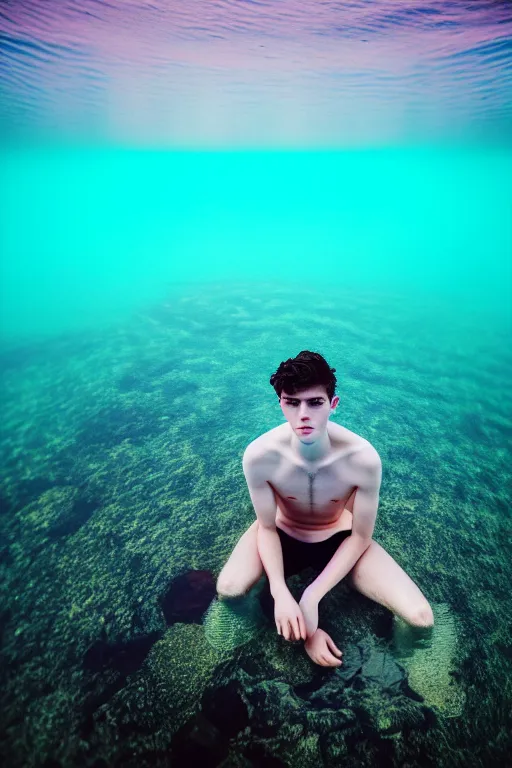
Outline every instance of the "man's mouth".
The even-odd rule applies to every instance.
[[[304,428],[299,428],[300,431],[311,431],[314,429],[311,427],[302,427]]]

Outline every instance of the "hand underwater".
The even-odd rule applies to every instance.
[[[310,593],[306,589],[303,594],[299,603],[299,605],[304,617],[306,626],[307,638],[313,637],[318,627],[318,600]]]
[[[333,667],[337,667],[341,666],[342,662],[341,658],[342,652],[335,644],[331,637],[323,630],[318,628],[313,637],[306,640],[305,645],[305,650],[313,662],[322,666]]]

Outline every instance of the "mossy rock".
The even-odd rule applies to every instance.
[[[177,623],[167,631],[164,637],[154,645],[146,663],[146,669],[153,684],[158,691],[160,698],[164,697],[167,703],[169,716],[174,730],[189,719],[197,710],[205,689],[211,681],[213,671],[222,659],[222,655],[215,651],[206,640],[201,626],[194,624],[183,624]]]
[[[256,594],[252,593],[240,597],[225,599],[215,598],[203,618],[203,623],[205,635],[209,644],[218,651],[224,651],[234,649],[251,641],[267,628],[267,622]]]
[[[448,717],[457,717],[462,714],[466,697],[465,692],[455,680],[451,673],[455,669],[458,645],[457,630],[455,619],[448,604],[433,604],[434,626],[422,632],[420,628],[410,627],[398,617],[395,617],[395,655],[400,664],[407,670],[409,686],[423,697],[425,704],[437,710],[439,714]]]

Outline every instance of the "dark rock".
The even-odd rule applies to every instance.
[[[250,721],[246,704],[241,695],[240,685],[235,681],[230,681],[227,685],[216,690],[206,691],[202,701],[202,712],[224,737],[230,739],[249,725]]]
[[[201,768],[216,768],[228,754],[228,742],[219,731],[203,714],[199,714],[187,722],[173,737],[171,744],[173,766],[201,766]]]
[[[166,592],[160,599],[160,603],[167,625],[171,625],[177,622],[184,623],[195,623],[200,624],[203,616],[216,594],[216,586],[214,578],[211,572],[206,570],[198,571],[193,570],[174,578]]]
[[[103,669],[108,668],[118,671],[124,676],[134,673],[141,666],[154,643],[162,636],[162,632],[154,632],[148,635],[139,636],[125,642],[110,644],[102,640],[96,641],[86,652],[84,658],[84,668],[90,671],[97,672]]]
[[[169,753],[164,750],[153,750],[151,749],[136,753],[132,750],[122,751],[116,757],[114,768],[181,768],[170,761],[171,757]],[[105,763],[105,766],[98,766],[98,768],[112,768],[111,764]]]
[[[373,613],[372,630],[376,637],[386,640],[392,639],[393,629],[394,614],[390,611],[386,609],[379,610],[380,606]]]
[[[279,759],[267,753],[261,745],[257,744],[255,745],[251,745],[244,753],[245,757],[251,761],[251,766],[254,768],[288,768],[288,764],[284,763]]]

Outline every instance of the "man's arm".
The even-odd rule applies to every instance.
[[[360,479],[354,500],[352,534],[342,542],[331,559],[316,579],[306,588],[305,593],[319,601],[340,581],[345,577],[370,545],[374,529],[377,514],[382,473],[381,459],[376,451],[370,444],[360,452],[354,455],[354,462],[357,462],[357,472]]]
[[[277,505],[273,490],[266,479],[265,460],[254,447],[251,443],[244,452],[242,463],[244,473],[255,512],[259,523],[258,527],[257,538],[258,551],[269,581],[271,594],[275,598],[278,592],[288,589],[284,576],[284,568],[281,544],[275,523],[276,519]]]

